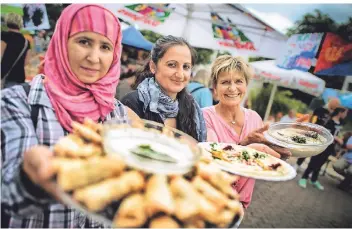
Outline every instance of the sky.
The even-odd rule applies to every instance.
[[[303,15],[307,13],[313,13],[314,9],[318,9],[322,12],[327,14],[338,23],[343,23],[347,21],[349,17],[352,17],[352,4],[294,4],[242,4],[242,6],[246,7],[249,11],[262,20],[274,28],[283,33],[285,33],[289,27],[293,26],[295,21],[302,19]]]

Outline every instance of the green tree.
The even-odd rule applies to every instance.
[[[265,60],[273,60],[271,58],[261,57],[249,57],[248,60],[248,62],[262,61]]]
[[[154,43],[161,37],[162,37],[162,35],[149,30],[142,30],[140,31],[145,38],[151,42]]]
[[[338,26],[334,20],[328,15],[327,14],[323,14],[320,10],[316,9],[313,13],[308,13],[303,16],[302,20],[300,20],[296,21],[293,27],[288,29],[287,34],[287,36],[290,36],[294,34],[305,33],[309,33],[330,32],[336,32]]]
[[[195,49],[197,53],[197,60],[196,65],[201,64],[210,64],[211,62],[211,57],[214,51],[209,49],[201,48],[195,48]]]
[[[290,36],[294,34],[307,33],[317,33],[330,32],[335,33],[339,35],[348,41],[352,41],[352,16],[344,23],[338,24],[327,14],[322,13],[320,10],[316,9],[313,13],[309,13],[305,14],[301,20],[296,21],[293,27],[288,29],[286,35],[290,37]]]
[[[294,109],[298,112],[302,113],[306,113],[308,110],[308,106],[304,103],[300,101],[293,98],[293,94],[291,90],[286,90],[283,88],[279,87],[275,95],[271,110],[271,114],[275,114],[280,111],[286,114],[290,109]],[[270,84],[260,90],[251,90],[249,96],[250,102],[252,105],[252,109],[258,112],[261,117],[264,118],[265,113],[269,100],[271,92],[273,86]]]
[[[56,23],[60,16],[64,8],[71,4],[45,4],[48,16],[50,26],[50,30],[53,31],[54,31],[56,24]]]

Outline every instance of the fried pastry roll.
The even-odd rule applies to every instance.
[[[78,133],[80,136],[89,141],[91,141],[95,143],[100,144],[102,143],[102,139],[101,135],[91,129],[86,126],[74,121],[73,120],[72,125],[71,123],[74,133]]]
[[[140,172],[136,171],[124,172],[120,177],[114,178],[110,178],[106,180],[96,184],[80,189],[76,190],[73,195],[74,199],[83,203],[89,210],[94,211],[99,211],[103,209],[107,205],[113,201],[118,200],[130,193],[135,192],[142,190],[145,184],[144,177]]]
[[[188,220],[184,222],[184,227],[187,228],[205,228],[205,221],[199,217],[194,217],[190,219],[188,219]]]
[[[83,124],[84,125],[86,126],[95,132],[101,133],[102,128],[102,124],[94,122],[93,120],[89,118],[85,118]]]
[[[149,225],[149,228],[180,228],[180,226],[175,220],[168,216],[162,216],[152,219]]]
[[[176,176],[178,177],[173,178],[170,183],[170,189],[173,195],[175,202],[175,216],[179,219],[183,221],[183,220],[188,219],[196,215],[200,212],[199,203],[199,198],[198,196],[200,195],[192,185],[192,184],[187,181],[187,180],[180,176]]]
[[[146,188],[146,209],[148,216],[151,216],[158,212],[163,212],[169,214],[170,214],[174,213],[175,209],[174,200],[173,200],[171,192],[168,186],[167,179],[166,175],[161,175],[157,174],[150,177],[147,183]]]
[[[55,144],[54,148],[54,152],[56,156],[61,157],[69,156],[70,157],[80,157],[81,148],[83,147],[84,143],[83,138],[82,140],[79,136],[72,134],[70,134],[66,136],[59,139],[59,141]]]
[[[144,197],[142,194],[138,193],[139,194],[132,194],[124,199],[121,204],[115,216],[113,221],[115,226],[124,228],[125,227],[140,227],[144,225],[147,219],[147,216],[145,212],[144,203]]]
[[[108,156],[110,157],[94,157],[87,160],[79,160],[77,161],[73,160],[67,161],[64,163],[57,162],[58,166],[57,181],[60,187],[65,191],[69,191],[86,185],[95,183],[100,181],[106,178],[117,176],[124,170],[125,166],[124,162],[120,159],[116,157]]]
[[[227,202],[229,199],[222,193],[211,185],[205,181],[199,176],[196,176],[192,181],[193,186],[195,187],[197,191],[201,193],[209,200],[219,208],[224,208],[222,207],[226,206]]]
[[[227,195],[232,199],[240,200],[239,199],[239,195],[236,190],[232,188],[232,184],[238,180],[240,176],[232,175],[228,174],[228,173],[223,171],[211,164],[207,164],[201,162],[197,164],[197,174],[202,178]]]

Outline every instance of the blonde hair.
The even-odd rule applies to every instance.
[[[9,14],[5,15],[5,22],[7,26],[8,27],[14,29],[21,29],[23,26],[23,18],[19,14],[13,13],[7,13]]]
[[[233,57],[229,55],[224,55],[217,57],[217,58],[214,62],[211,69],[211,78],[213,86],[214,87],[215,87],[218,79],[218,76],[223,72],[231,72],[238,73],[244,77],[247,85],[254,74],[252,69],[249,65],[243,58],[239,57]]]
[[[197,82],[202,84],[206,87],[209,87],[210,81],[210,76],[211,76],[209,71],[205,69],[201,69],[199,70],[198,70],[196,74],[193,78],[192,80],[193,82]]]

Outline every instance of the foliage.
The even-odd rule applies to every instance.
[[[50,27],[52,31],[55,29],[56,23],[60,16],[64,8],[71,4],[45,4],[48,16]]]
[[[265,60],[273,60],[271,58],[261,57],[249,57],[248,62],[262,61]]]
[[[145,38],[151,42],[154,43],[161,37],[162,37],[162,35],[149,30],[142,30],[140,31]]]
[[[320,10],[316,9],[313,13],[308,13],[303,16],[302,20],[296,21],[293,27],[289,28],[286,35],[290,36],[294,34],[307,33],[315,33],[332,32],[338,34],[348,41],[352,41],[352,17],[345,23],[339,24],[334,21],[329,15],[323,14]]]
[[[24,6],[23,9],[23,18],[24,24],[25,24],[30,21],[30,17],[28,11],[28,6]]]
[[[211,58],[214,51],[210,49],[200,48],[195,48],[195,49],[197,53],[197,60],[196,65],[201,64],[202,64],[206,65],[211,63]]]
[[[290,109],[294,109],[298,112],[302,113],[306,113],[308,110],[308,106],[304,103],[300,101],[293,98],[293,93],[289,90],[285,90],[278,87],[278,90],[276,92],[271,110],[271,114],[275,114],[280,111],[286,114]],[[272,85],[270,84],[260,90],[252,90],[249,95],[250,102],[252,105],[252,109],[258,112],[258,114],[264,119],[265,112],[269,101],[270,95],[272,89]]]
[[[221,50],[217,53],[217,57],[224,55],[231,55],[231,56],[233,55],[229,52],[225,50]]]
[[[32,17],[33,24],[36,26],[38,26],[42,23],[43,19],[43,15],[44,15],[43,11],[40,9],[39,8],[35,9],[35,10]]]

